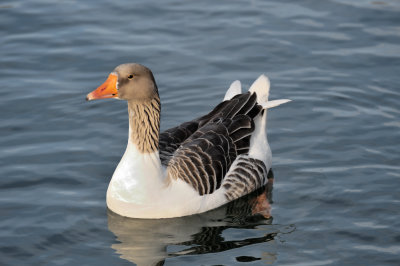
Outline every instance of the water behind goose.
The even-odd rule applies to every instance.
[[[264,264],[329,265],[398,264],[400,253],[399,194],[399,127],[400,3],[394,0],[374,1],[369,0],[291,1],[196,1],[167,0],[162,2],[116,1],[33,1],[20,0],[0,3],[0,66],[1,93],[0,184],[0,265],[129,265],[140,262],[135,254],[142,252],[144,261],[155,263],[165,260],[166,265]],[[271,78],[271,98],[291,98],[293,102],[269,112],[268,134],[272,150],[275,179],[271,219],[251,220],[252,215],[232,214],[228,206],[203,215],[164,221],[148,221],[128,220],[106,212],[105,195],[108,182],[125,148],[128,128],[125,102],[120,101],[84,102],[85,95],[102,82],[115,66],[125,62],[140,62],[150,67],[155,74],[162,100],[162,129],[167,128],[205,113],[221,100],[231,81],[239,78],[246,87],[262,72]],[[155,247],[153,251],[146,250],[146,245]]]

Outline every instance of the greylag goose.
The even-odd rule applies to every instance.
[[[222,101],[210,113],[160,133],[160,112],[161,108],[158,90],[153,74],[146,66],[130,63],[117,66],[109,75],[107,80],[95,90],[87,95],[87,100],[111,98],[126,100],[128,104],[129,126],[129,136],[126,150],[113,175],[107,190],[107,205],[110,210],[122,216],[137,218],[171,218],[201,213],[218,207],[245,195],[265,185],[271,166],[272,155],[266,136],[267,109],[288,102],[288,99],[268,101],[270,83],[267,77],[262,75],[253,83],[248,92],[242,94],[240,81],[233,82]]]

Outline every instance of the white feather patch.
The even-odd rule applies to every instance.
[[[235,95],[240,94],[242,93],[241,84],[242,83],[238,80],[237,80],[232,83],[227,91],[223,100],[224,101],[232,99]]]
[[[270,82],[268,77],[262,74],[259,77],[251,86],[249,90],[252,93],[256,92],[257,98],[257,103],[260,104],[266,103],[268,101],[270,86]]]
[[[280,100],[275,100],[269,101],[265,103],[263,103],[261,104],[263,108],[264,109],[268,109],[279,106],[279,105],[292,101],[289,99],[278,99]]]

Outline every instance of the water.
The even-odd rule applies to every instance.
[[[398,265],[400,258],[400,192],[399,116],[400,76],[400,4],[397,0],[263,1],[190,1],[169,0],[161,2],[119,1],[38,1],[17,0],[0,2],[0,78],[1,82],[0,167],[0,265],[131,265],[135,263],[163,263],[167,265],[232,265],[239,264],[266,265]],[[246,88],[263,72],[272,79],[271,99],[289,98],[294,101],[269,112],[268,134],[272,151],[275,180],[272,198],[271,219],[261,219],[227,206],[203,215],[160,221],[147,221],[122,218],[107,212],[104,198],[108,182],[125,148],[128,130],[126,104],[121,101],[106,100],[88,103],[84,101],[86,94],[104,81],[110,71],[117,65],[126,62],[138,62],[151,67],[157,80],[163,105],[162,128],[167,128],[205,113],[220,101],[231,80],[240,79]],[[234,203],[240,206],[248,204],[248,198]]]

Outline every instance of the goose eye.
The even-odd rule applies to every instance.
[[[128,76],[128,79],[131,79],[135,76],[131,74],[131,75]]]

